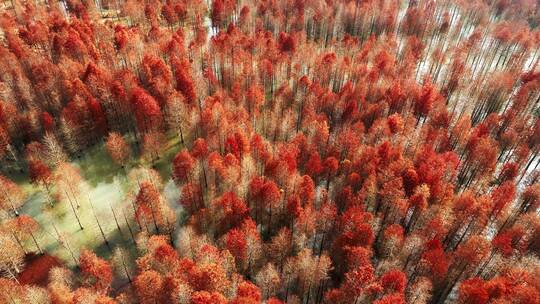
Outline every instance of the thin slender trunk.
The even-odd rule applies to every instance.
[[[8,194],[5,188],[1,189],[3,190],[4,194],[8,201],[10,207],[14,213],[17,217],[19,216],[19,212],[18,211],[16,207],[15,209],[15,204],[13,202],[11,198]]]
[[[62,240],[62,237],[59,232],[55,224],[51,220],[51,223],[57,235],[57,239],[61,246],[63,246],[70,254],[70,255],[75,263],[75,265],[78,265],[79,262],[75,256],[73,251],[67,240]]]
[[[309,304],[310,297],[311,291],[311,282],[308,288],[307,294],[307,298],[305,303],[308,304]]]
[[[133,231],[126,216],[124,212],[122,212],[123,216],[129,231],[131,236],[134,243],[136,243],[135,237],[134,236]]]
[[[113,216],[114,219],[118,230],[121,235],[123,235],[122,231],[117,218],[116,213],[113,208],[111,204],[110,206]]]
[[[434,300],[434,303],[444,303],[446,299],[450,293],[453,289],[455,285],[460,279],[464,271],[466,270],[466,266],[462,266],[462,268],[459,272],[457,276],[451,283],[451,284],[445,286]]]
[[[137,216],[136,208],[134,203],[132,199],[131,201],[131,203],[133,210],[133,212],[135,220],[139,227],[139,230],[142,230],[142,226],[138,217]]]
[[[67,191],[64,190],[64,192],[66,196],[67,197],[70,204],[72,210],[76,218],[81,230],[84,230],[84,228],[81,223],[80,219],[76,211],[72,201],[67,192]]]
[[[36,239],[33,233],[30,233],[31,236],[35,245],[38,250],[40,254],[43,254],[43,252]]]
[[[51,199],[51,195],[49,187],[47,182],[43,181],[43,186],[44,184],[47,194],[47,198],[49,202],[49,204],[52,208],[53,204],[53,203]]]
[[[159,228],[157,224],[156,215],[155,217],[155,212],[153,204],[150,205],[152,206],[150,206],[153,223],[155,227],[156,232],[159,234]]]
[[[128,268],[126,264],[124,254],[122,253],[121,255],[122,263],[124,270],[125,273],[127,278],[130,283],[132,282],[131,276],[130,276]]]
[[[75,256],[73,251],[69,245],[69,244],[70,243],[66,242],[65,248],[67,249],[75,263],[75,265],[79,265],[77,264],[79,263],[76,257]]]
[[[482,265],[479,269],[476,274],[476,276],[481,276],[484,270],[490,263],[492,259],[497,251],[493,249],[488,258]]]
[[[74,202],[75,201],[77,208],[80,208],[80,204],[76,197],[75,193],[71,184],[69,183],[68,182],[68,186],[73,197]]]
[[[101,225],[96,215],[94,213],[94,216],[98,225],[100,232],[101,235],[106,245],[109,249],[110,251],[111,249],[111,247],[105,235]]]
[[[472,226],[473,220],[471,220],[467,225],[466,229],[460,237],[457,243],[453,246],[454,250],[456,249],[463,240],[464,238],[467,234],[469,230]]]
[[[96,221],[97,224],[100,231],[100,233],[105,243],[109,250],[111,250],[111,247],[107,239],[103,230],[100,222],[95,212],[94,206],[93,205],[91,201],[89,200],[91,206],[92,212]]]
[[[24,253],[26,256],[27,252],[26,249],[24,247],[21,242],[21,241],[16,235],[16,234],[12,232],[12,234],[17,243],[21,249]]]

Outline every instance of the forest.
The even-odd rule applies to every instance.
[[[540,304],[540,2],[533,0],[0,0],[0,304],[425,304]]]

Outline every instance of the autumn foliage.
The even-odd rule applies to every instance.
[[[373,303],[540,303],[540,203],[540,54],[539,5],[534,1],[287,1],[179,0],[28,1],[12,0],[0,7],[0,270],[0,303],[180,303],[184,304]],[[87,191],[102,180],[113,183],[122,200],[95,207]],[[29,198],[45,203],[33,219],[26,208],[28,187],[40,193]],[[96,247],[83,249],[71,239],[94,230]],[[70,212],[62,215],[62,225],[77,220],[80,230],[62,233],[56,212],[65,207]],[[63,262],[47,253],[52,243],[69,257]],[[88,154],[105,155],[104,164],[87,164]],[[91,169],[102,175],[84,181]],[[81,224],[89,216],[96,227]]]

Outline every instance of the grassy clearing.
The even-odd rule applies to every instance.
[[[108,258],[112,252],[106,244],[98,225],[98,220],[111,249],[121,245],[131,250],[134,255],[135,247],[124,218],[123,212],[128,219],[133,217],[133,208],[129,200],[130,194],[137,190],[131,188],[135,183],[128,180],[127,173],[130,169],[138,167],[152,167],[160,173],[165,185],[163,196],[177,211],[178,218],[182,218],[182,210],[176,204],[179,193],[177,188],[171,180],[171,163],[174,156],[181,147],[177,138],[171,138],[167,144],[161,157],[153,163],[144,159],[135,159],[124,169],[112,162],[103,144],[92,147],[82,158],[73,160],[72,164],[80,168],[81,174],[85,180],[85,184],[77,200],[80,206],[76,209],[84,229],[80,229],[79,225],[68,202],[55,202],[52,208],[47,202],[46,197],[42,190],[29,183],[27,177],[19,176],[15,179],[28,194],[28,198],[21,211],[35,218],[41,224],[41,231],[37,236],[38,241],[43,249],[50,254],[58,257],[70,267],[74,267],[80,251],[85,248],[93,250],[100,256]],[[129,222],[134,234],[139,231],[137,223]],[[26,244],[27,251],[37,250],[31,241]],[[114,209],[120,228],[120,232],[115,222],[112,209]]]

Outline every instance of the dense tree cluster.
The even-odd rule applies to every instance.
[[[2,224],[0,231],[0,298],[2,303],[232,303],[375,303],[540,303],[540,71],[540,5],[534,1],[479,0],[475,1],[305,0],[286,1],[178,0],[27,1],[13,0],[0,11],[0,168],[0,203]],[[80,208],[86,188],[79,169],[68,162],[103,144],[113,163],[126,172],[131,189],[124,208],[113,209],[109,220],[133,246],[125,249],[109,241],[94,213],[103,240],[111,252],[110,260],[71,245],[50,221],[60,246],[68,251],[77,269],[52,268],[46,286],[19,285],[17,274],[23,270],[26,251],[44,252],[37,234],[42,227],[31,217],[19,212],[26,199],[25,191],[7,176],[23,173],[44,195],[46,205],[66,204],[81,230]],[[164,182],[156,170],[129,164],[140,157],[151,164],[160,159],[174,138],[181,146],[168,166],[180,196],[178,203],[185,215],[180,219],[163,195]]]

